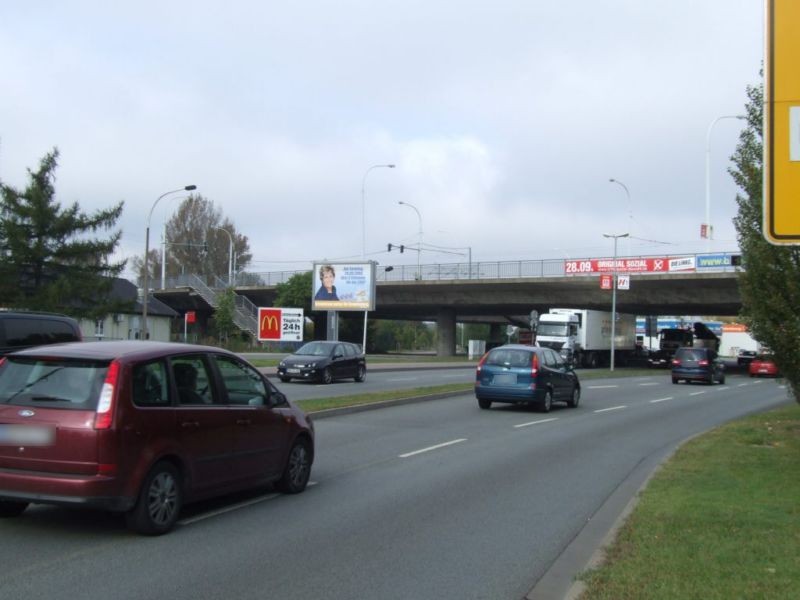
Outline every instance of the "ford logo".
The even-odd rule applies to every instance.
[[[28,409],[23,409],[18,412],[18,415],[26,418],[35,416],[35,411]]]

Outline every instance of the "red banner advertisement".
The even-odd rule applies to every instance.
[[[615,271],[619,273],[659,273],[689,271],[694,271],[696,267],[696,260],[694,256],[678,257],[618,258],[615,263],[613,258],[573,260],[565,260],[565,275],[585,275],[599,273],[611,273]]]

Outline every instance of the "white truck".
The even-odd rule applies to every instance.
[[[565,360],[577,367],[594,367],[610,365],[612,317],[610,312],[591,310],[556,308],[539,315],[536,341],[538,345],[548,347],[558,351]],[[624,364],[637,353],[636,338],[636,315],[619,314],[615,326],[615,364]]]

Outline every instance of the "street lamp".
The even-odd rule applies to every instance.
[[[196,189],[196,185],[187,185],[185,187],[169,191],[159,196],[153,204],[149,212],[147,220],[145,244],[145,252],[144,265],[142,315],[143,322],[142,325],[142,339],[148,339],[147,313],[149,290],[148,286],[149,266],[149,241],[150,223],[153,211],[160,200],[168,195],[184,191],[192,191]]]
[[[233,237],[231,233],[227,230],[223,228],[217,227],[212,228],[218,230],[225,232],[229,238],[229,261],[228,268],[229,282],[229,286],[233,286]]]
[[[627,197],[628,203],[628,213],[630,225],[630,229],[633,230],[633,218],[631,196],[629,190],[625,184],[620,181],[610,177],[609,182],[618,184],[624,189]],[[629,246],[628,254],[631,255],[630,246]]]
[[[417,214],[419,224],[418,235],[418,263],[417,278],[420,279],[422,278],[421,271],[420,258],[422,246],[423,233],[422,220],[420,212],[417,207],[410,203],[402,201],[398,201],[398,204],[407,206],[413,209]]]
[[[629,237],[628,233],[622,234],[603,234],[603,238],[614,238],[613,272],[612,295],[611,333],[611,344],[610,367],[610,371],[614,371],[615,359],[615,347],[616,325],[616,302],[617,280],[617,242],[618,238]]]
[[[374,165],[367,169],[362,180],[362,188],[361,192],[362,198],[362,259],[366,258],[366,241],[365,210],[365,185],[367,177],[370,171],[376,168],[395,168],[396,164],[380,164],[378,165]]]
[[[735,119],[744,120],[747,118],[743,115],[726,115],[718,117],[712,121],[707,130],[706,147],[705,184],[705,230],[707,242],[707,250],[710,251],[710,245],[712,237],[712,226],[710,220],[710,141],[713,127],[719,121],[723,119]]]
[[[367,169],[362,179],[362,187],[361,191],[362,201],[362,259],[366,260],[366,243],[365,198],[365,185],[367,177],[371,170],[378,168],[395,168],[396,164],[380,164],[378,165],[373,165]],[[363,334],[362,351],[365,355],[366,353],[367,321],[368,321],[368,310],[364,310],[364,323]]]

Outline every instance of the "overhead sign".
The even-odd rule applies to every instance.
[[[303,309],[287,308],[258,308],[258,341],[303,341],[303,333],[304,313]]]
[[[795,0],[766,0],[766,53],[764,103],[764,235],[767,241],[780,245],[800,245],[800,73],[796,67],[800,62],[800,37],[797,33],[800,26],[800,3]]]
[[[360,311],[375,310],[375,262],[345,263],[315,262],[313,266],[312,287],[312,310],[351,311]]]

